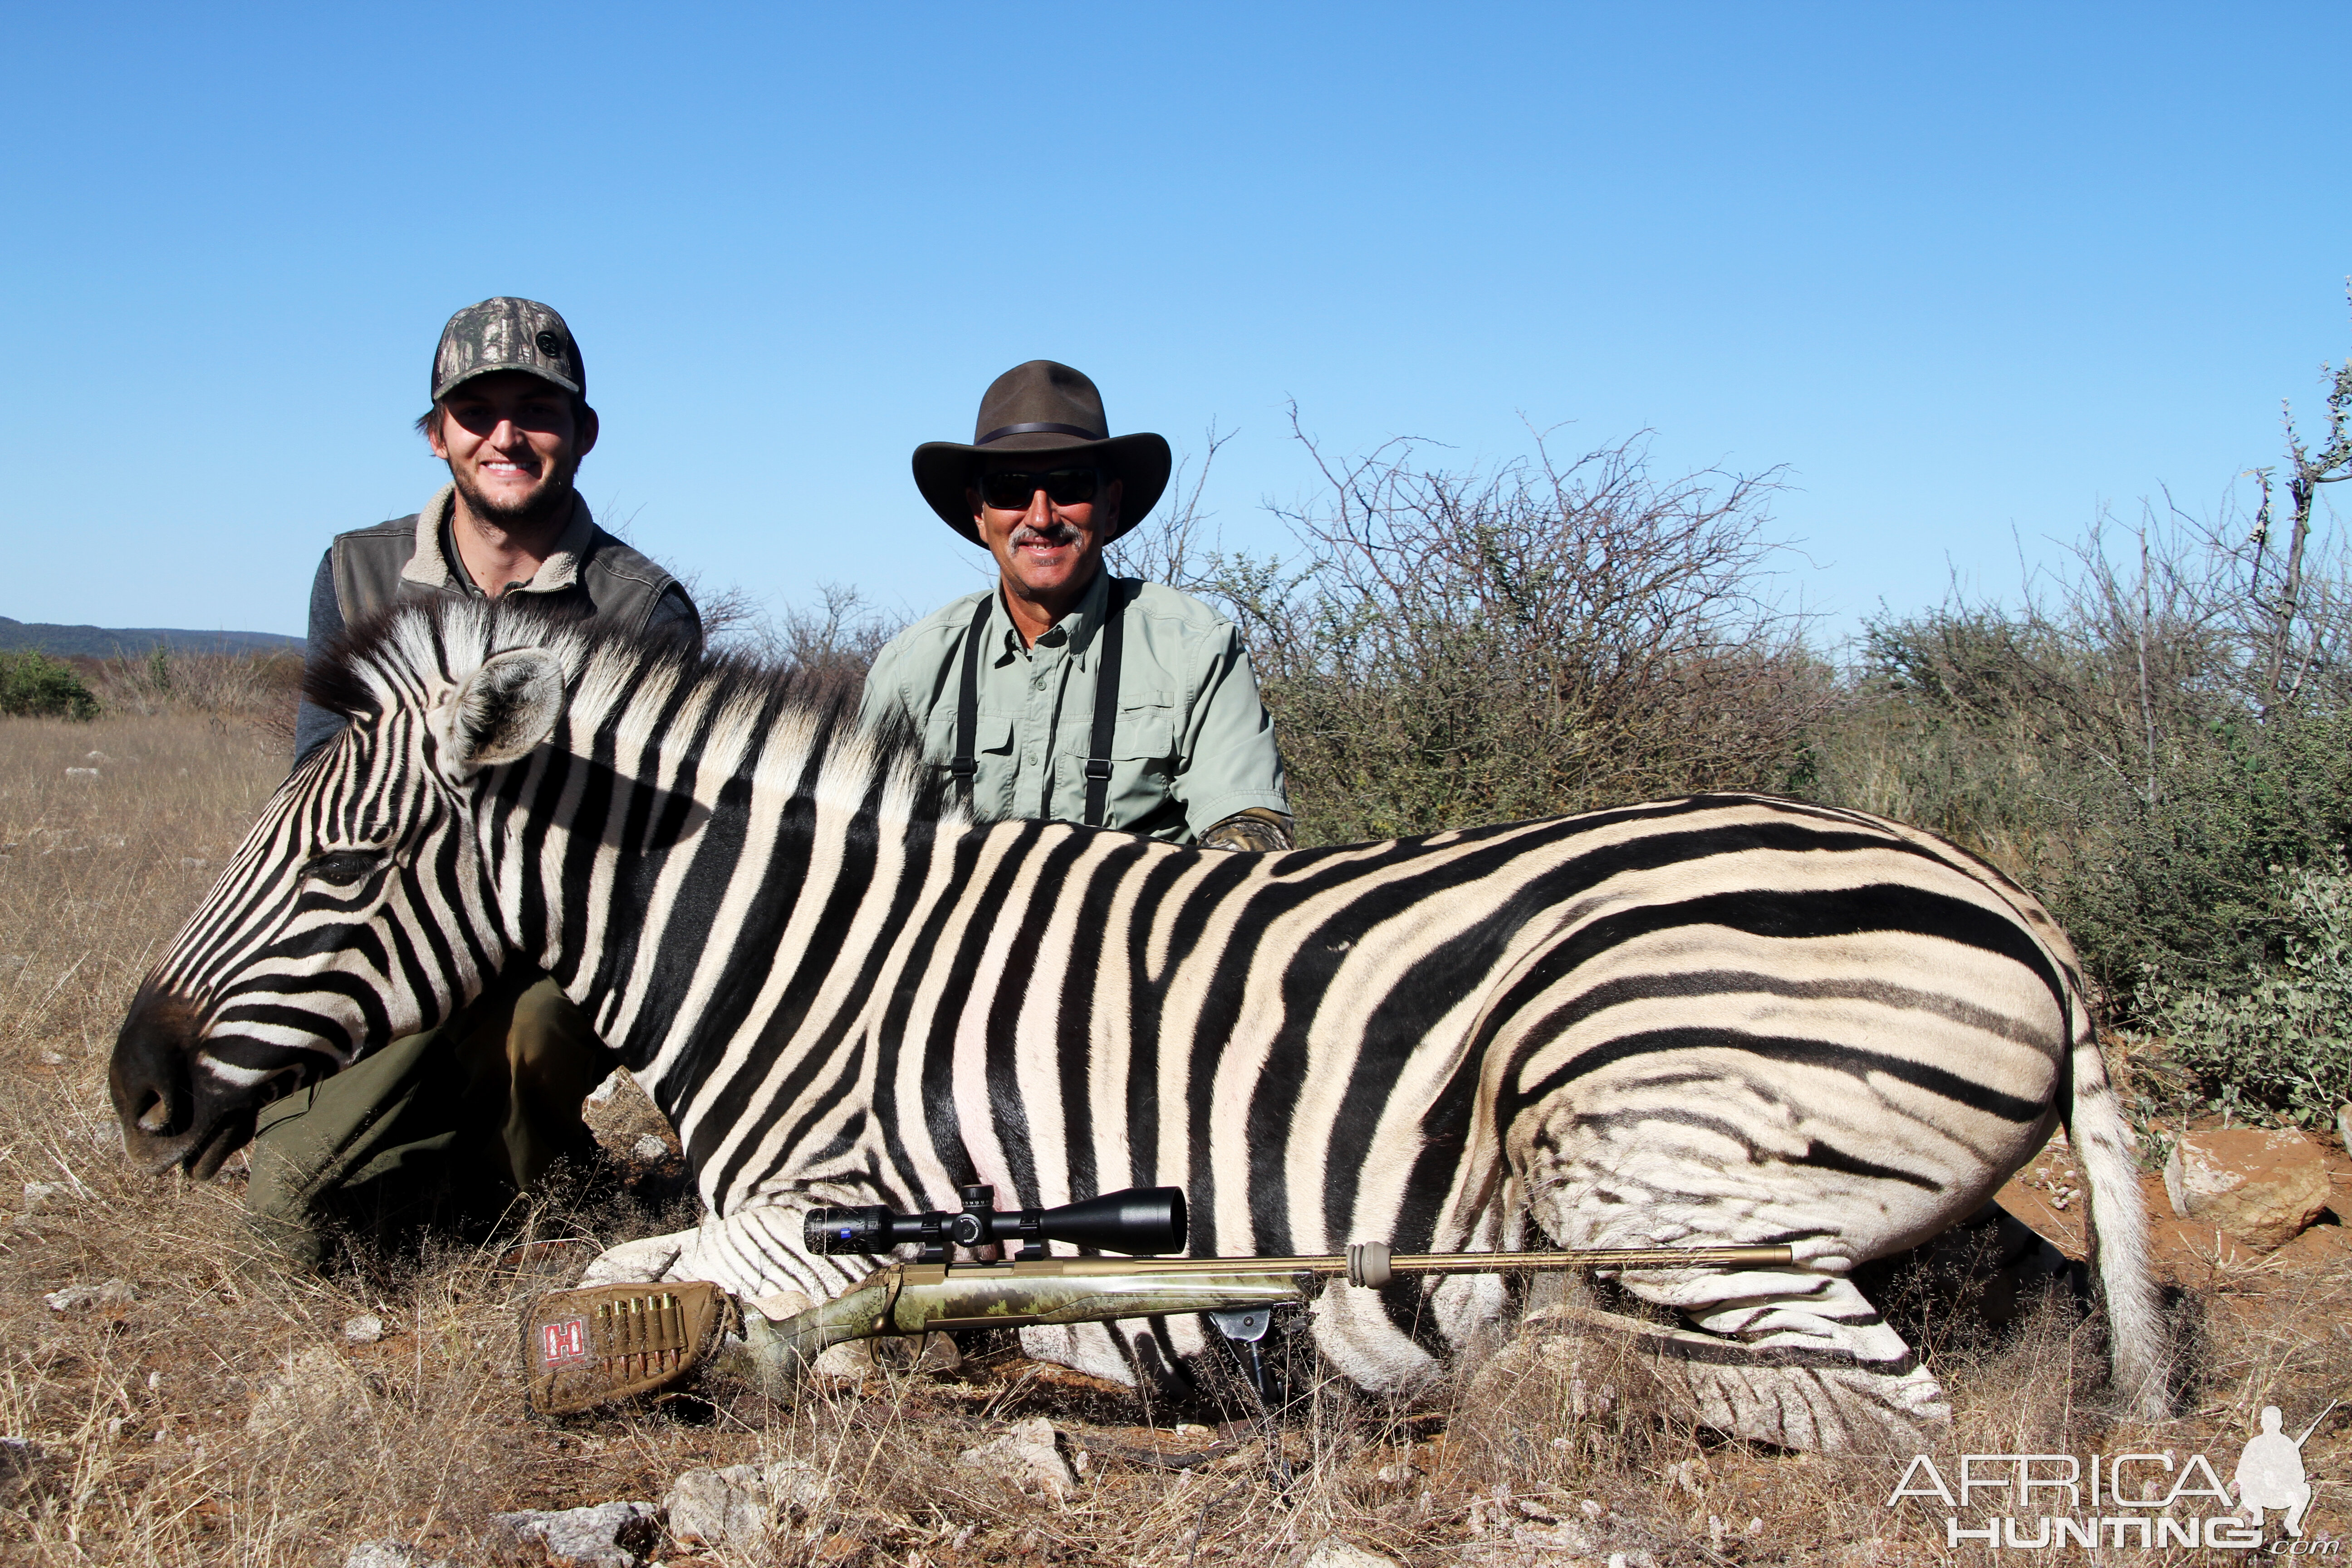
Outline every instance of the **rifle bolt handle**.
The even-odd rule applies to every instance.
[[[1348,1279],[1350,1284],[1370,1289],[1379,1289],[1388,1284],[1392,1277],[1391,1266],[1391,1250],[1388,1244],[1376,1241],[1349,1243],[1347,1249]]]

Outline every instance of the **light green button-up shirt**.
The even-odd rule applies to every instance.
[[[867,677],[860,719],[870,727],[903,711],[922,737],[924,761],[944,771],[953,758],[963,644],[982,598],[992,601],[979,659],[973,808],[982,817],[1028,817],[1082,822],[1108,574],[1101,572],[1073,610],[1025,649],[997,590],[962,596],[907,629],[882,650]],[[1253,807],[1290,814],[1275,736],[1237,627],[1202,603],[1165,586],[1144,583],[1126,608],[1106,825],[1185,844],[1224,817]]]

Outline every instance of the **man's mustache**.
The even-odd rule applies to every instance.
[[[1077,531],[1065,523],[1055,522],[1041,530],[1026,524],[1017,526],[1011,536],[1010,543],[1015,547],[1034,541],[1055,547],[1076,542]]]

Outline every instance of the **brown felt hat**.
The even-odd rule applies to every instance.
[[[966,540],[980,544],[966,493],[980,458],[1015,453],[1051,453],[1040,468],[1095,467],[1123,483],[1119,521],[1110,539],[1129,531],[1150,511],[1166,488],[1173,461],[1165,438],[1150,432],[1110,437],[1100,395],[1092,380],[1070,366],[1035,359],[998,376],[982,396],[972,443],[929,442],[915,448],[911,463],[918,489],[940,517]]]

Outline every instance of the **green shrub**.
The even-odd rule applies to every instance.
[[[0,715],[60,717],[81,721],[95,720],[101,706],[72,668],[36,651],[0,655]]]
[[[2016,606],[1962,602],[1873,625],[1852,701],[1813,738],[1821,795],[1929,827],[1986,855],[2041,896],[2070,933],[2121,1024],[2141,1016],[2143,976],[2159,972],[2179,985],[2231,985],[2282,960],[2293,919],[2276,868],[2329,867],[2352,837],[2352,669],[2336,654],[2352,634],[2352,587],[2331,552],[2312,552],[2295,574],[2296,612],[2291,624],[2276,616],[2278,574],[2231,526],[2179,526],[2153,520],[2125,541],[2093,531],[2071,570],[2045,579],[2037,595]]]
[[[2200,1079],[2205,1099],[2230,1110],[2272,1112],[2287,1121],[2323,1126],[2352,1094],[2352,878],[2340,857],[2330,868],[2273,869],[2287,924],[2283,962],[2259,964],[2228,988],[2173,983],[2160,971],[2150,973],[2140,989],[2144,1013],[2152,1030],[2168,1036],[2171,1059]]]
[[[1302,563],[1223,556],[1190,586],[1223,605],[1244,628],[1282,748],[1302,844],[1360,841],[1557,814],[1711,788],[1785,786],[1801,765],[1804,729],[1835,697],[1832,673],[1802,647],[1796,623],[1764,595],[1775,545],[1766,508],[1773,480],[1711,473],[1657,478],[1637,439],[1559,464],[1539,445],[1532,459],[1460,472],[1429,466],[1404,442],[1345,464],[1326,463],[1329,495],[1285,517],[1306,552]]]

